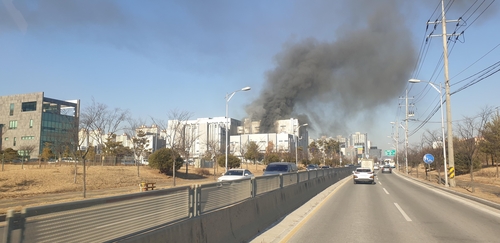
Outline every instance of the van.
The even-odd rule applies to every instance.
[[[272,175],[289,173],[293,173],[298,171],[298,169],[295,163],[285,162],[272,162],[271,164],[270,162],[264,171],[263,175]]]

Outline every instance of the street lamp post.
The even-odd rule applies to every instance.
[[[410,79],[409,82],[412,83],[418,83],[423,82],[428,83],[432,87],[439,93],[440,99],[441,120],[442,140],[443,155],[445,179],[445,187],[449,187],[448,180],[447,168],[446,151],[445,141],[444,122],[444,116],[442,104],[443,103],[442,98],[442,86],[440,82],[439,86],[439,90],[434,83],[418,80],[420,79]]]
[[[297,132],[295,146],[295,151],[296,163],[297,168],[298,166],[298,136],[300,132],[300,127],[309,125],[306,122],[305,124],[299,125],[296,129],[294,132],[295,134],[295,131]]]
[[[234,95],[236,92],[243,91],[247,91],[251,89],[251,87],[244,87],[244,88],[231,92],[233,93],[228,94],[227,93],[225,97],[226,101],[226,122],[225,131],[226,135],[225,148],[225,172],[227,172],[228,168],[228,137],[229,139],[228,132],[229,121],[228,112],[228,104],[230,100]]]

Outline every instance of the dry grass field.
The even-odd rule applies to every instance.
[[[454,177],[456,178],[457,187],[451,189],[459,192],[478,197],[492,201],[500,204],[500,178],[496,178],[496,167],[487,167],[473,173],[474,178],[474,182],[475,192],[471,192],[472,190],[472,185],[470,177],[470,174],[466,174]],[[415,169],[411,170],[410,176],[417,178],[420,180],[426,180],[424,167],[423,166],[419,168],[418,177]],[[438,180],[438,175],[437,171],[431,171],[428,175],[427,181],[437,184]],[[441,177],[445,176],[441,171]]]
[[[4,171],[0,171],[0,214],[4,213],[9,209],[19,210],[24,206],[30,206],[41,205],[49,203],[71,201],[83,199],[82,195],[83,185],[83,167],[78,165],[76,184],[74,180],[74,164],[57,165],[53,164],[42,164],[24,165],[22,169],[20,164],[4,164]],[[173,186],[173,179],[171,175],[165,175],[146,166],[140,166],[140,177],[137,176],[137,167],[133,166],[91,166],[86,168],[86,181],[87,197],[92,198],[134,192],[139,192],[139,182],[155,182],[158,188],[167,188]],[[176,173],[176,185],[190,185],[214,182],[217,177],[223,172],[224,168],[219,167],[214,177],[214,169],[202,169],[189,167],[189,174],[185,175],[185,166]],[[264,166],[249,165],[248,169],[257,175],[262,175]],[[72,196],[64,196],[60,195],[74,192]]]

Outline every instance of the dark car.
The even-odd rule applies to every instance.
[[[384,165],[382,168],[382,173],[392,173],[392,169],[390,165]]]
[[[273,162],[269,164],[264,171],[263,175],[273,175],[280,174],[297,172],[297,167],[295,163],[285,162]]]

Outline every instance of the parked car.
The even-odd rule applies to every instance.
[[[353,173],[353,180],[354,184],[361,183],[366,183],[373,184],[375,183],[374,178],[374,174],[371,168],[356,168],[355,172],[354,170]]]
[[[382,173],[392,173],[392,169],[390,165],[385,165],[382,169]]]
[[[310,164],[306,166],[306,170],[309,171],[314,170],[318,170],[319,168],[319,166],[315,164]]]
[[[254,178],[254,176],[249,170],[245,169],[230,169],[220,177],[218,178],[218,182],[226,181],[230,181],[242,179],[250,179]]]
[[[123,162],[122,160],[121,165],[135,165],[135,162],[130,160],[127,161],[127,160],[124,161]]]
[[[268,165],[264,171],[263,175],[274,175],[279,174],[296,172],[298,171],[297,167],[295,163],[285,162],[273,162],[269,164]]]

